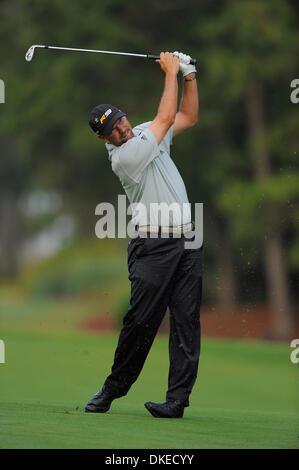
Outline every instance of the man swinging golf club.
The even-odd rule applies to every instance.
[[[168,306],[170,311],[169,357],[170,361],[166,401],[162,403],[146,402],[145,407],[154,417],[167,418],[183,418],[184,408],[189,406],[189,397],[196,379],[200,349],[200,310],[202,283],[202,248],[186,249],[185,242],[192,229],[191,214],[173,212],[171,221],[167,227],[154,220],[136,216],[136,230],[139,236],[130,240],[128,247],[128,265],[131,288],[130,306],[124,318],[111,372],[101,389],[90,399],[85,408],[86,412],[104,413],[108,411],[113,400],[125,395],[139,375]],[[109,104],[102,104],[94,108],[90,115],[89,124],[99,138],[105,142],[113,172],[118,176],[131,204],[142,203],[148,208],[152,202],[182,205],[189,202],[184,183],[169,154],[172,138],[197,123],[198,101],[195,66],[190,64],[190,56],[180,53],[161,52],[158,62],[165,75],[164,89],[157,114],[153,120],[132,128],[124,112]],[[181,103],[177,113],[178,91],[177,74],[180,69],[184,78]]]

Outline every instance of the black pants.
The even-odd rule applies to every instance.
[[[188,240],[183,236],[179,238],[162,238],[144,238],[138,237],[130,241],[128,247],[128,258],[129,278],[131,282],[131,296],[129,309],[124,318],[111,373],[105,381],[105,386],[116,397],[126,395],[131,386],[135,382],[141,371],[156,334],[168,307],[170,311],[170,325],[169,352],[170,364],[166,399],[182,401],[187,407],[189,403],[189,396],[196,379],[200,352],[200,309],[202,286],[202,248],[192,249],[185,249],[184,244]]]

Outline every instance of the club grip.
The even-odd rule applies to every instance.
[[[147,57],[148,59],[152,59],[155,60],[160,59],[160,56],[154,55],[152,55],[148,54]],[[189,63],[193,65],[196,65],[196,59],[191,58]]]

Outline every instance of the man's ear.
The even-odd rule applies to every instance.
[[[106,139],[108,138],[102,135],[99,134],[96,136],[105,142],[107,142],[108,139]]]

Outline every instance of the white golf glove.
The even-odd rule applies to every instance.
[[[179,66],[180,70],[182,73],[183,77],[193,72],[196,72],[196,70],[195,66],[189,63],[191,58],[190,56],[182,53],[180,53],[177,51],[176,50],[173,54],[179,57]]]

